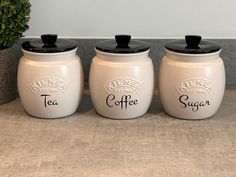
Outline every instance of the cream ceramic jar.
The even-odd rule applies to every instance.
[[[185,119],[204,119],[213,116],[217,111],[221,103],[224,94],[225,86],[225,73],[223,61],[219,56],[221,49],[219,45],[209,41],[201,40],[201,36],[186,36],[184,40],[173,41],[166,44],[166,54],[161,63],[159,75],[159,88],[161,101],[166,113],[175,117]]]
[[[57,35],[41,35],[42,40],[27,41],[22,44],[22,50],[24,55],[20,60],[18,71],[18,89],[21,101],[27,113],[35,117],[44,118],[59,118],[67,116],[75,112],[77,109],[81,98],[83,86],[83,72],[80,59],[76,54],[77,46],[74,42],[67,40],[57,39]]]
[[[117,35],[116,40],[107,40],[96,44],[96,55],[93,59],[90,70],[89,81],[89,85],[92,101],[97,112],[104,117],[116,119],[129,119],[139,117],[146,113],[150,105],[152,99],[154,83],[154,71],[152,61],[148,54],[150,47],[144,42],[136,40],[130,40],[132,36],[126,35]]]

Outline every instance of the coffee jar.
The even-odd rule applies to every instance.
[[[77,110],[81,98],[83,87],[83,72],[79,56],[76,55],[77,46],[74,42],[69,40],[57,39],[57,35],[51,34],[46,34],[41,36],[41,39],[31,41],[27,41],[22,44],[23,57],[20,60],[18,71],[18,89],[21,101],[26,112],[34,117],[45,118],[59,118],[67,116],[73,113]]]
[[[131,35],[116,35],[114,40],[101,41],[95,45],[96,55],[92,61],[89,77],[89,87],[92,101],[94,105],[96,112],[104,117],[115,119],[129,119],[139,117],[146,113],[150,105],[152,98],[154,86],[154,72],[152,60],[148,55],[150,47],[144,42],[137,40],[131,40]]]
[[[185,36],[185,40],[178,40],[167,43],[165,47],[166,51],[166,55],[161,62],[159,76],[159,89],[161,101],[165,111],[170,115],[178,118],[187,119],[204,119],[213,116],[217,111],[221,103],[224,94],[225,86],[225,73],[223,61],[219,56],[221,48],[218,44],[207,40],[201,40],[201,36],[189,35]]]

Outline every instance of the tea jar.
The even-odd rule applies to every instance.
[[[26,112],[34,117],[45,118],[59,118],[67,116],[74,113],[77,109],[81,98],[83,87],[83,71],[79,56],[76,55],[77,45],[73,41],[61,39],[57,39],[57,35],[51,34],[46,34],[41,36],[41,39],[23,42],[22,46],[23,56],[20,60],[18,70],[18,74],[17,78],[18,82],[18,89],[21,101]]]
[[[223,61],[219,55],[222,48],[217,44],[207,40],[202,40],[201,36],[189,35],[185,36],[185,40],[177,40],[167,43],[165,47],[166,55],[161,62],[159,76],[159,89],[161,101],[165,111],[170,115],[178,118],[187,119],[203,119],[211,117],[216,113],[221,103],[224,94],[225,86],[225,73]]]
[[[104,117],[115,119],[129,119],[139,117],[146,113],[150,105],[152,98],[154,86],[154,70],[152,60],[148,55],[150,46],[144,42],[137,40],[131,40],[131,35],[116,35],[114,40],[101,41],[95,45],[96,55],[92,61],[89,77],[89,87],[92,101],[94,105],[96,112]]]

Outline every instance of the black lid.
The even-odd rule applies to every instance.
[[[186,35],[185,38],[185,40],[178,40],[172,41],[166,44],[165,47],[168,50],[180,53],[195,54],[203,54],[216,52],[220,50],[221,48],[221,46],[216,43],[209,41],[205,40],[201,40],[201,36],[193,35]]]
[[[53,53],[64,52],[72,50],[76,48],[78,46],[73,41],[62,39],[57,39],[57,35],[55,34],[43,34],[45,35],[41,35],[41,41],[40,39],[31,41],[27,41],[22,44],[22,48],[27,51],[41,53]]]
[[[105,52],[114,53],[118,53],[122,54],[143,52],[149,50],[150,48],[150,46],[146,43],[142,41],[136,40],[131,40],[131,36],[129,35],[117,35],[116,34],[115,39],[111,40],[102,41],[96,44],[95,47],[97,50]]]

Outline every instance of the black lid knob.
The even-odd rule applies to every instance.
[[[186,35],[185,38],[185,40],[187,44],[186,48],[194,49],[198,49],[199,47],[199,45],[201,41],[201,36],[195,35]]]
[[[41,35],[41,38],[44,44],[44,46],[54,46],[57,40],[57,34],[45,34]]]
[[[129,35],[115,35],[116,42],[117,44],[117,48],[129,48],[129,44],[131,39],[131,36]]]

